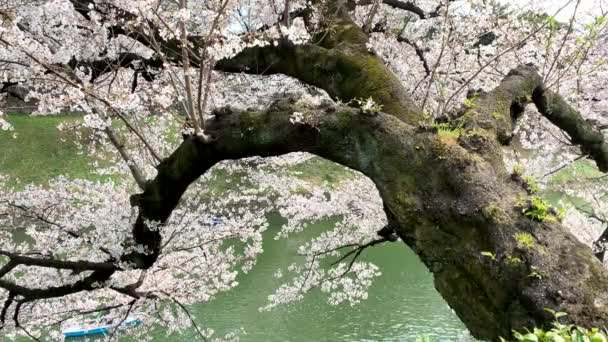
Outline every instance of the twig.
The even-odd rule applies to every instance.
[[[433,67],[430,77],[428,86],[427,86],[421,107],[421,110],[424,114],[424,109],[426,105],[431,87],[433,83],[435,76],[436,71],[440,65],[444,54],[447,43],[451,36],[452,32],[451,26],[450,28],[449,26],[447,36],[445,32],[443,33],[442,44],[441,48],[440,53]],[[445,19],[444,25],[449,25],[449,0],[446,4],[445,16],[444,21]],[[445,31],[445,26],[443,30]]]
[[[497,55],[493,58],[489,60],[481,67],[454,92],[448,99],[445,104],[441,113],[443,115],[447,109],[451,101],[473,80],[487,67],[495,61],[499,59],[503,56],[517,47],[521,45],[529,39],[534,36],[548,25],[548,22],[545,21],[540,27],[533,31],[525,37],[519,41],[509,47]],[[570,4],[574,0],[571,0],[555,12],[553,16],[557,15],[559,13]]]
[[[422,63],[427,77],[431,75],[431,70],[429,66],[425,56],[424,55],[424,51],[415,43],[417,42],[412,41],[405,37],[400,36],[396,38],[398,42],[403,42],[411,46],[415,51],[417,55]]]
[[[160,293],[163,293],[175,303],[184,311],[195,328],[195,329],[202,340],[206,342],[207,340],[203,333],[200,330],[198,326],[191,315],[188,309],[179,301],[172,296],[167,293],[163,291]]]
[[[584,155],[580,155],[580,156],[555,169],[544,174],[541,178],[545,178],[546,177],[554,174],[565,168],[575,162],[586,157],[587,156],[585,153]]]
[[[548,71],[546,72],[544,81],[547,82],[556,63],[559,58],[564,47],[570,34],[571,34],[573,30],[574,22],[581,0],[577,0],[574,11],[570,19],[568,30],[564,36],[560,46],[552,62]]]
[[[185,24],[183,20],[180,20],[179,24],[179,28],[181,32],[181,49],[182,65],[186,94],[186,105],[188,110],[188,114],[192,122],[195,134],[198,135],[201,129],[197,116],[195,112],[192,85],[191,74],[190,76],[191,68],[188,47],[188,36]],[[183,10],[187,9],[187,0],[179,0],[179,7]]]

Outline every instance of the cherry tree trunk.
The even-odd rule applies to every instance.
[[[567,312],[569,321],[588,326],[608,327],[608,274],[588,247],[579,242],[558,222],[532,221],[522,213],[522,200],[526,195],[520,184],[512,180],[502,164],[498,141],[489,130],[479,128],[456,138],[407,124],[393,116],[381,113],[366,113],[347,107],[310,107],[285,98],[263,112],[225,112],[211,123],[210,129],[217,139],[208,144],[191,136],[160,166],[157,178],[147,184],[146,190],[138,199],[142,217],[164,222],[189,184],[220,160],[241,158],[255,155],[270,156],[296,151],[306,151],[362,172],[376,184],[383,201],[390,224],[405,243],[413,249],[434,275],[435,287],[476,337],[493,340],[509,336],[512,329],[537,326],[548,326],[553,317],[544,308]],[[303,113],[304,121],[294,124],[289,120],[294,111]],[[145,234],[146,228],[141,221],[138,229]],[[522,242],[522,236],[530,237]]]
[[[134,262],[139,268],[146,268],[156,261],[162,244],[159,231],[147,226],[147,221],[165,222],[189,185],[218,161],[259,155],[272,156],[297,151],[306,151],[362,172],[374,182],[382,198],[390,226],[399,237],[416,252],[434,275],[435,287],[476,337],[493,340],[510,336],[512,329],[549,325],[553,318],[545,309],[567,312],[569,321],[585,326],[608,327],[608,274],[589,248],[575,238],[557,221],[531,219],[522,212],[530,206],[528,195],[519,182],[513,180],[503,163],[502,146],[510,141],[515,121],[527,104],[534,103],[542,114],[570,135],[572,141],[594,160],[601,171],[608,172],[608,146],[603,135],[557,95],[546,89],[539,74],[529,66],[515,69],[492,91],[479,94],[458,112],[451,114],[451,122],[459,122],[458,132],[442,133],[420,123],[423,115],[399,80],[367,46],[368,35],[351,20],[343,2],[327,1],[324,5],[317,33],[308,44],[296,46],[284,40],[264,47],[247,48],[232,58],[219,61],[214,69],[226,72],[281,73],[324,89],[331,97],[344,103],[370,98],[382,106],[383,113],[369,113],[353,108],[336,105],[313,107],[289,98],[279,101],[265,111],[243,112],[224,110],[205,126],[214,139],[204,141],[196,136],[187,137],[178,149],[159,165],[156,178],[146,183],[144,192],[133,196],[132,203],[140,207],[140,215],[133,228],[134,240],[153,253],[124,255],[123,259]],[[160,48],[167,59],[143,61],[157,67],[180,63],[174,49],[178,41],[167,41]],[[189,40],[194,51],[207,46],[204,39],[193,37]],[[86,19],[89,11],[81,1],[71,0]],[[151,45],[151,40],[136,30],[140,43]],[[293,112],[302,113],[302,120],[294,123]],[[124,26],[118,32],[129,34],[131,28]],[[123,11],[125,18],[137,17]]]

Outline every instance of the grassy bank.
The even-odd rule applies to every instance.
[[[44,185],[51,178],[64,175],[74,178],[81,178],[93,180],[108,178],[94,174],[90,165],[91,158],[77,148],[74,142],[79,139],[76,133],[71,130],[58,131],[57,126],[63,123],[76,123],[82,119],[78,116],[65,115],[51,116],[32,116],[17,114],[7,115],[7,120],[14,126],[15,131],[0,131],[0,174],[6,175],[11,178],[11,185],[35,183]],[[291,175],[308,181],[318,186],[325,184],[335,187],[341,180],[355,176],[352,172],[339,165],[320,158],[312,158],[305,162],[287,167],[284,171]],[[209,186],[215,185],[220,193],[229,189],[228,183],[217,180]],[[227,175],[218,174],[219,178],[238,177],[239,175]],[[18,135],[13,139],[14,133]]]
[[[56,128],[61,123],[72,122],[76,123],[81,118],[74,116],[30,116],[13,114],[7,116],[7,120],[14,126],[15,132],[0,131],[0,173],[8,176],[22,184],[34,183],[39,184],[45,184],[49,179],[61,175],[65,175],[76,178],[96,179],[101,177],[92,173],[92,169],[88,164],[90,159],[85,153],[81,153],[74,143],[78,136],[72,131],[61,131]],[[17,133],[16,138],[13,138],[13,133]],[[12,184],[19,184],[15,181],[12,181]]]

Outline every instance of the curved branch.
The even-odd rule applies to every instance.
[[[571,138],[573,143],[580,146],[583,152],[587,154],[593,159],[600,170],[604,172],[608,172],[608,144],[603,133],[584,119],[580,113],[572,107],[558,94],[547,89],[543,86],[539,86],[534,91],[532,95],[532,99],[540,113],[567,133]]]
[[[383,106],[383,111],[396,116],[405,122],[415,125],[422,117],[418,108],[396,76],[392,73],[376,55],[365,50],[330,48],[330,49],[315,45],[304,45],[296,46],[287,43],[277,46],[272,46],[248,48],[229,60],[221,60],[216,65],[216,70],[231,72],[243,72],[255,74],[285,74],[325,90],[332,98],[346,102],[356,99],[366,99],[370,97],[377,103]]]
[[[410,12],[416,15],[421,19],[427,19],[428,17],[424,10],[411,1],[389,0],[382,0],[383,4],[390,6],[394,8],[399,9]],[[363,0],[358,3],[358,5],[369,5],[373,3],[373,0]]]
[[[71,284],[61,286],[57,286],[45,288],[31,288],[8,281],[0,279],[0,287],[5,289],[15,295],[24,296],[20,303],[28,302],[40,299],[44,299],[60,297],[84,291],[90,291],[96,289],[97,284],[107,281],[112,275],[114,271],[107,271],[95,271],[83,279]]]
[[[68,261],[52,258],[35,258],[0,250],[0,254],[9,258],[10,260],[7,265],[11,265],[13,268],[19,265],[32,266],[37,266],[58,269],[67,269],[79,272],[90,270],[91,271],[104,271],[111,272],[120,270],[120,268],[113,263],[109,262],[93,262],[84,260],[74,261]],[[0,278],[8,272],[0,273]]]
[[[2,309],[0,313],[0,324],[4,324],[5,323],[6,315],[10,306],[11,306],[14,301],[14,297],[15,297],[14,293],[9,292],[9,294],[3,305]],[[2,328],[2,326],[0,326],[0,331]]]
[[[581,113],[571,106],[559,95],[547,89],[542,78],[534,67],[528,66],[521,66],[510,71],[498,87],[487,93],[479,93],[469,99],[472,104],[460,111],[459,116],[465,127],[480,127],[495,132],[501,142],[507,144],[511,139],[515,122],[523,111],[526,105],[533,102],[540,113],[555,125],[570,135],[573,144],[578,145],[584,153],[589,155],[595,162],[599,170],[608,173],[608,142],[599,128],[595,127],[582,117]]]
[[[369,115],[348,107],[324,107],[306,108],[294,104],[296,99],[285,99],[276,103],[265,112],[226,112],[209,122],[208,129],[215,139],[207,144],[194,136],[188,137],[170,157],[161,163],[157,177],[146,185],[146,191],[136,197],[141,213],[134,228],[135,240],[155,253],[139,256],[143,266],[153,262],[161,242],[155,230],[146,226],[145,221],[166,221],[190,183],[220,160],[241,158],[255,155],[268,156],[297,151],[307,151],[360,171],[369,177],[377,186],[396,234],[412,247],[434,274],[435,286],[475,336],[486,339],[495,339],[501,335],[506,336],[512,329],[549,324],[552,318],[543,308],[553,308],[568,312],[568,319],[577,324],[600,326],[608,324],[608,274],[588,247],[579,242],[558,223],[530,221],[516,204],[516,199],[526,193],[517,183],[510,181],[501,164],[464,138],[459,140],[424,131],[419,131],[392,116],[381,113]],[[521,247],[516,238],[519,234],[529,234],[534,241],[534,247]],[[294,110],[303,113],[304,121],[294,124],[290,120]],[[482,140],[484,149],[501,150],[495,141]],[[479,255],[483,251],[490,251],[496,255],[495,261]],[[534,272],[542,273],[541,279],[529,275]]]

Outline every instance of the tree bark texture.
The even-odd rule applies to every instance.
[[[176,152],[162,163],[157,178],[150,182],[139,199],[142,217],[157,221],[165,221],[189,184],[218,161],[258,155],[271,156],[297,151],[306,151],[362,172],[374,182],[380,192],[389,221],[403,241],[410,246],[433,273],[436,288],[476,337],[495,340],[500,336],[509,336],[511,329],[548,325],[552,318],[545,308],[568,312],[568,320],[582,325],[603,327],[608,325],[608,274],[588,247],[579,242],[560,223],[532,221],[522,213],[521,201],[526,195],[520,184],[514,182],[496,157],[500,150],[498,140],[492,136],[490,131],[479,128],[457,138],[407,124],[391,115],[380,113],[371,115],[349,107],[309,108],[296,103],[294,99],[284,99],[262,112],[232,112],[216,118],[209,127],[216,140],[205,144],[194,136],[186,139]],[[294,110],[305,114],[303,123],[292,124],[289,119]],[[524,245],[518,239],[519,233],[532,236],[532,243]],[[483,256],[482,252],[491,252],[496,257]],[[140,233],[147,234],[143,225]]]
[[[476,94],[462,109],[450,115],[450,122],[463,130],[457,134],[444,134],[421,122],[423,115],[397,78],[376,55],[366,49],[367,36],[349,17],[342,5],[330,2],[320,26],[327,26],[313,37],[311,44],[296,46],[283,41],[274,46],[247,48],[233,58],[219,61],[215,67],[220,72],[281,73],[324,89],[331,97],[344,103],[370,98],[383,106],[382,113],[367,113],[355,108],[339,105],[310,107],[288,98],[278,101],[265,111],[253,112],[223,111],[205,126],[214,139],[206,142],[195,136],[189,136],[173,154],[160,163],[156,178],[146,182],[144,192],[133,196],[132,203],[140,207],[140,215],[133,228],[134,240],[152,253],[124,255],[123,259],[135,262],[138,267],[147,268],[155,262],[160,252],[161,237],[157,230],[148,227],[147,221],[166,221],[189,185],[219,161],[254,156],[273,156],[298,151],[306,151],[359,171],[371,179],[379,190],[390,224],[401,239],[416,252],[434,275],[435,287],[476,337],[493,340],[510,335],[512,329],[549,325],[553,317],[544,308],[567,312],[569,321],[586,326],[608,327],[608,274],[589,248],[578,241],[559,222],[535,221],[521,213],[528,204],[527,194],[520,184],[512,180],[503,163],[501,145],[509,143],[515,122],[527,104],[534,103],[541,113],[571,136],[572,141],[594,160],[601,171],[608,171],[608,148],[603,135],[560,97],[544,87],[542,79],[533,68],[524,66],[513,70],[495,90]],[[109,28],[109,34],[130,36],[144,44],[151,44],[151,39],[126,26]],[[179,66],[180,61],[173,51],[175,42],[167,41],[163,46],[169,62]],[[77,10],[88,20],[89,0],[72,0]],[[208,44],[199,37],[189,37],[193,51]],[[303,113],[303,122],[293,124],[289,118],[295,111]],[[93,273],[98,280],[108,279],[112,273],[97,270]],[[163,68],[159,60],[149,60],[151,66]],[[88,282],[72,292],[91,289]],[[134,16],[123,11],[125,19]]]

